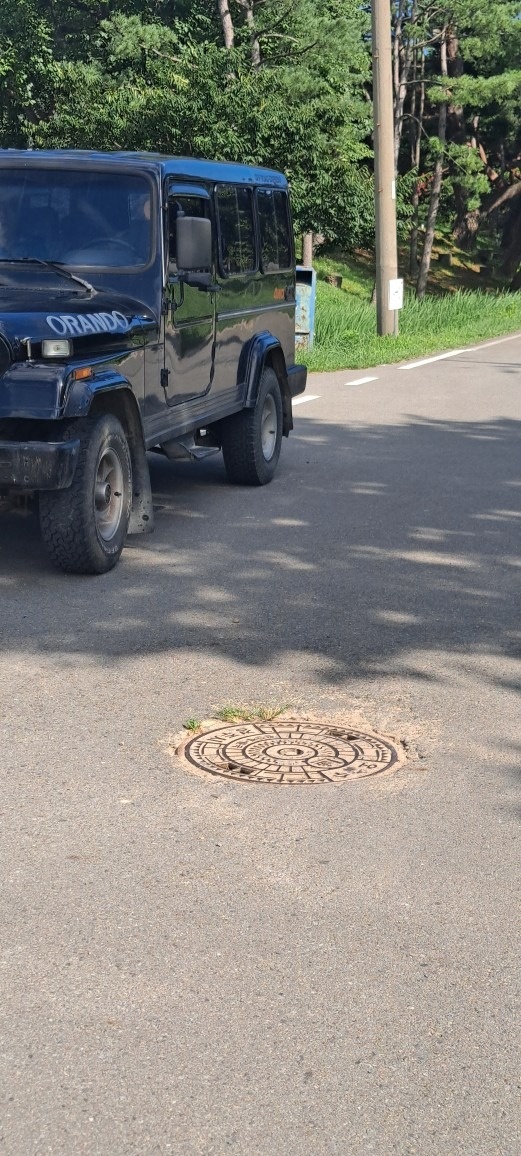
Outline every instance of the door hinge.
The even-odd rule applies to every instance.
[[[160,372],[160,382],[161,386],[165,391],[168,389],[170,369],[166,368],[162,368]]]

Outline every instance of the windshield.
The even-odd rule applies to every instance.
[[[43,168],[17,169],[8,167],[0,170],[0,256],[3,260],[33,258],[88,268],[127,268],[145,265],[149,261],[151,253],[151,187],[146,178],[124,172],[114,173]]]

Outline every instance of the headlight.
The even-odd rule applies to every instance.
[[[44,339],[42,342],[42,356],[50,358],[61,358],[68,357],[72,354],[73,348],[71,341],[62,339]]]

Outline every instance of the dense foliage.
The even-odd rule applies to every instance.
[[[521,100],[521,14],[518,0],[450,0],[441,6],[431,0],[393,0],[393,36],[395,108],[395,156],[398,173],[416,176],[412,192],[411,273],[416,273],[418,257],[418,226],[425,229],[418,275],[420,296],[424,292],[436,225],[446,228],[463,247],[474,248],[477,242],[486,248],[486,257],[512,276],[521,260],[521,173],[519,169],[521,138],[519,115]]]
[[[291,179],[297,229],[320,234],[345,246],[370,245],[373,235],[370,43],[369,7],[353,0],[67,0],[0,0],[0,145],[145,149],[265,163],[283,168]],[[512,278],[521,262],[521,139],[519,108],[521,96],[521,24],[518,0],[449,0],[445,7],[423,0],[392,0],[398,205],[401,234],[411,236],[411,272],[418,271],[425,281],[435,226],[453,232],[460,245],[486,245],[493,259]]]

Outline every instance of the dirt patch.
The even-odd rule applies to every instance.
[[[210,718],[200,723],[197,729],[184,730],[172,736],[167,743],[168,753],[175,763],[208,782],[211,776],[215,783],[220,778],[228,781],[282,785],[335,785],[369,778],[372,782],[388,780],[389,776],[402,778],[405,765],[418,769],[423,761],[412,736],[378,730],[358,711],[328,713],[328,717],[314,712],[296,712],[292,710],[278,714],[275,720],[235,721]]]

